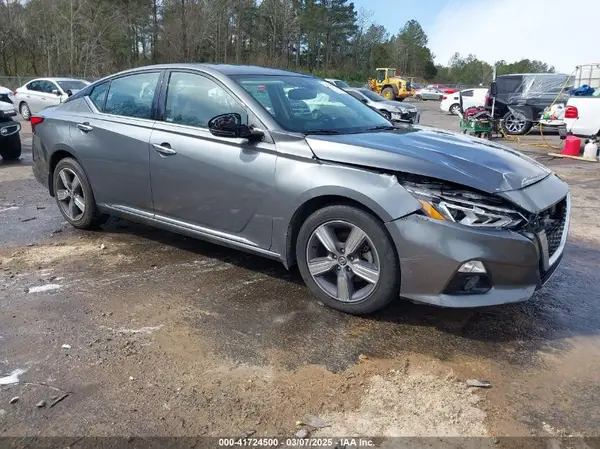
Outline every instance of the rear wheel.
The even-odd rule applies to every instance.
[[[457,103],[452,105],[449,110],[453,115],[461,115],[461,109],[460,104]]]
[[[360,315],[374,312],[384,307],[399,296],[400,278],[400,269],[393,242],[381,222],[370,214],[354,207],[342,205],[335,205],[326,207],[313,213],[301,227],[296,244],[296,254],[300,271],[305,282],[315,296],[325,304],[343,312]]]
[[[387,99],[390,100],[394,100],[395,98],[395,94],[393,88],[389,87],[387,87],[382,90],[382,96]]]
[[[524,115],[517,113],[510,112],[510,111],[505,114],[504,118],[504,122],[503,126],[506,133],[510,135],[521,135],[526,134],[530,130],[532,126],[532,122],[528,121]]]
[[[81,165],[74,158],[65,158],[58,163],[54,171],[53,178],[53,190],[56,201],[60,211],[64,218],[73,226],[80,229],[90,229],[99,223],[101,219],[98,215],[94,197],[90,183]]]
[[[415,98],[416,101],[420,102],[424,100],[425,99],[421,96],[423,95],[416,95]]]
[[[23,119],[28,121],[31,117],[31,112],[29,107],[27,103],[25,102],[23,102],[20,104],[19,111]]]
[[[5,160],[14,160],[18,159],[21,155],[22,151],[20,137],[18,133],[12,135],[5,138],[0,138],[0,156]]]

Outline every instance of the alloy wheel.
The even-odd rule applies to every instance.
[[[25,103],[23,103],[20,108],[20,113],[24,120],[29,120],[31,116],[31,112],[29,106]]]
[[[504,125],[506,129],[509,134],[518,134],[522,133],[525,128],[527,124],[527,121],[525,117],[519,114],[510,113],[504,120]]]
[[[308,269],[311,276],[320,289],[333,298],[341,302],[349,303],[362,301],[370,296],[378,285],[380,276],[380,261],[375,246],[367,234],[357,226],[346,221],[334,220],[322,224],[314,230],[309,239],[306,251]]]
[[[455,115],[460,115],[460,105],[456,104],[451,107],[450,112]]]
[[[86,207],[85,200],[85,196],[80,179],[74,171],[68,168],[63,168],[58,174],[59,177],[58,184],[55,194],[62,211],[70,220],[75,221],[79,220],[85,212]]]

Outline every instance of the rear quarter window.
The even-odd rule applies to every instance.
[[[99,111],[104,112],[105,101],[109,83],[106,82],[94,87],[89,96],[90,99],[95,106]]]
[[[497,77],[496,81],[499,93],[512,93],[519,92],[523,82],[523,78],[519,76],[513,77]]]

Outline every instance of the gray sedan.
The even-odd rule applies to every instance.
[[[345,91],[354,97],[370,107],[377,110],[388,119],[395,122],[403,122],[407,123],[418,124],[420,120],[420,114],[417,108],[413,105],[392,100],[388,100],[367,88],[346,88]]]
[[[85,229],[100,224],[106,215],[115,215],[278,260],[288,268],[297,265],[306,284],[319,300],[331,307],[356,315],[374,312],[401,296],[414,301],[453,307],[470,307],[526,300],[549,279],[560,263],[568,232],[570,203],[568,186],[545,167],[509,148],[476,138],[420,126],[394,126],[380,114],[328,82],[305,75],[257,67],[217,65],[176,64],[138,68],[105,78],[32,117],[34,174],[54,198],[63,217],[75,227]]]

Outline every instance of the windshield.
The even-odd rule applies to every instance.
[[[385,101],[385,98],[368,89],[360,88],[362,89],[358,89],[358,91],[372,101],[377,102]]]
[[[80,90],[86,87],[87,85],[84,81],[74,80],[70,80],[68,81],[57,81],[57,82],[61,88],[65,91],[70,90]]]
[[[391,123],[375,111],[347,93],[333,85],[325,81],[304,76],[237,75],[231,77],[258,101],[273,117],[282,128],[288,131],[308,134],[312,132],[344,133],[359,132],[375,127],[391,126]]]

